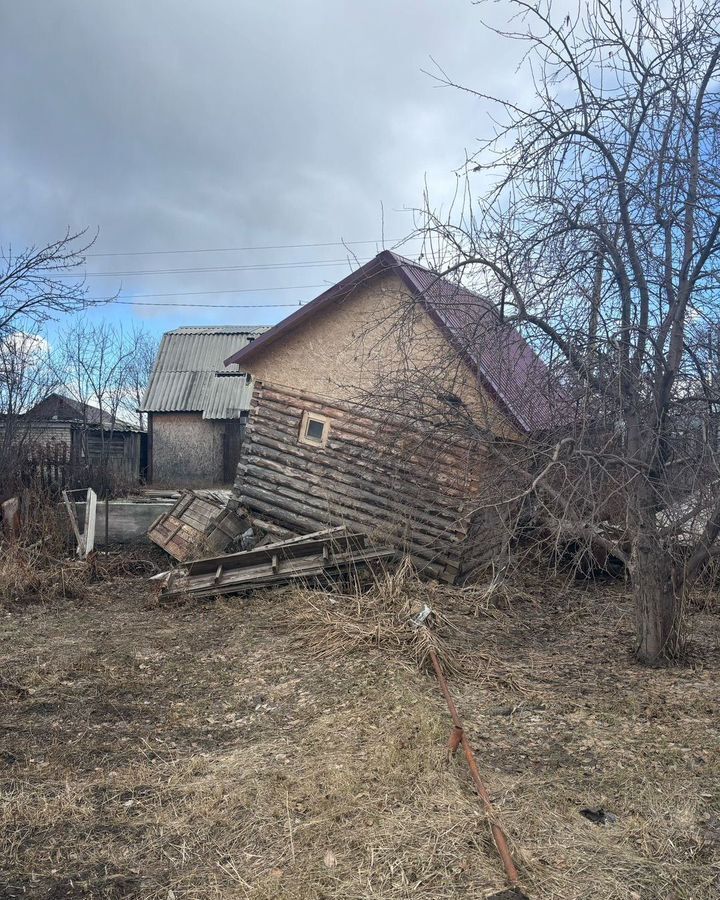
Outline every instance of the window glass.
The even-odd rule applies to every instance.
[[[306,437],[319,442],[322,441],[324,433],[325,423],[308,417],[306,428]]]
[[[330,428],[329,420],[325,416],[305,410],[303,413],[298,436],[299,443],[311,444],[316,447],[325,447],[327,441]]]

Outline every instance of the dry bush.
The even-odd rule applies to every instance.
[[[13,604],[46,603],[61,599],[83,599],[87,596],[88,576],[87,566],[80,562],[70,562],[56,566],[38,566],[36,558],[20,549],[15,549],[0,553],[0,604],[11,607]]]
[[[159,572],[167,561],[161,551],[149,544],[130,545],[108,552],[101,550],[83,560],[75,558],[75,543],[71,533],[66,510],[56,497],[41,489],[24,492],[21,498],[22,515],[18,532],[13,534],[7,528],[2,535],[0,546],[0,604],[10,606],[19,604],[48,603],[59,600],[85,600],[89,595],[93,584],[119,578],[148,577]]]
[[[9,526],[5,528],[0,546],[0,604],[6,605],[51,602],[58,599],[81,599],[85,597],[89,576],[86,563],[66,558],[68,546],[67,516],[50,494],[38,488],[21,494],[21,517],[18,533],[11,533]]]

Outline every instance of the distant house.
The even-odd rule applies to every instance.
[[[146,436],[140,426],[122,420],[106,411],[87,403],[83,403],[58,393],[51,393],[20,417],[13,423],[14,439],[37,464],[54,465],[56,469],[77,473],[83,470],[107,470],[107,474],[131,481],[138,481],[144,474]]]
[[[141,408],[148,416],[149,480],[155,484],[199,487],[233,482],[252,394],[251,382],[237,365],[225,366],[224,359],[261,335],[267,329],[247,326],[189,326],[175,329],[164,334]]]
[[[236,484],[237,499],[260,525],[270,531],[304,533],[340,523],[359,528],[406,550],[428,574],[449,581],[465,576],[488,561],[498,549],[497,517],[475,498],[500,478],[497,459],[485,451],[493,442],[505,442],[553,426],[553,397],[547,368],[518,332],[506,324],[485,299],[387,250],[225,360],[252,375],[256,383]]]

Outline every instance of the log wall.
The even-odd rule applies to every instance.
[[[243,444],[235,490],[240,503],[257,519],[278,532],[305,533],[340,524],[365,531],[378,543],[407,551],[424,574],[453,582],[462,572],[473,502],[486,475],[486,461],[474,446],[440,444],[430,430],[422,432],[406,424],[389,434],[387,422],[377,413],[275,384],[256,382],[249,422]],[[304,411],[319,413],[330,421],[326,447],[309,446],[298,440]]]

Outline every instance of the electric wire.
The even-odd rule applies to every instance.
[[[287,262],[249,265],[200,267],[167,269],[96,272],[85,272],[83,277],[128,277],[156,275],[169,275],[217,272],[286,270],[312,268],[335,267],[347,265],[348,259],[337,259],[333,260],[314,260],[298,262]],[[78,278],[78,273],[58,273],[52,277]],[[353,262],[365,263],[374,257],[364,257],[353,260]]]
[[[141,256],[182,254],[195,253],[239,252],[261,251],[283,249],[293,249],[369,245],[373,244],[378,245],[390,244],[396,246],[411,240],[417,240],[421,238],[413,238],[387,239],[306,243],[225,247],[197,248],[180,249],[133,251],[105,251],[86,253],[86,257]]]

